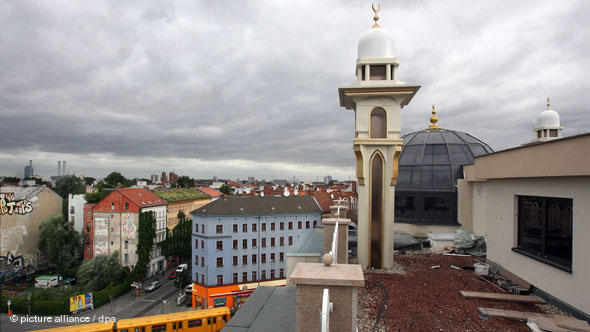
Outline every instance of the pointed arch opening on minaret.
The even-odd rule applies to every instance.
[[[369,242],[370,250],[370,266],[374,268],[382,268],[382,259],[384,244],[383,245],[384,213],[384,184],[385,172],[384,174],[385,159],[380,151],[376,150],[370,158],[370,209],[369,230],[370,244]]]
[[[380,107],[376,107],[371,111],[370,120],[370,138],[387,138],[387,115],[385,110]]]

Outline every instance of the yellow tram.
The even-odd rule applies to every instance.
[[[121,319],[114,323],[94,323],[40,330],[44,332],[53,331],[80,332],[166,332],[172,331],[203,332],[217,332],[221,331],[230,318],[230,312],[228,307],[220,307],[211,309],[195,310],[166,314],[126,319]]]

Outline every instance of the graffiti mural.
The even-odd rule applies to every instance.
[[[109,255],[108,248],[109,235],[108,228],[108,218],[102,217],[94,217],[94,256],[101,255]]]
[[[130,213],[122,213],[121,216],[121,227],[122,237],[125,239],[135,238],[137,229],[136,224],[134,218],[134,214]]]
[[[8,214],[9,215],[18,214],[23,215],[32,212],[33,208],[32,203],[27,200],[23,200],[15,201],[14,198],[14,193],[0,193],[0,215],[4,215]]]

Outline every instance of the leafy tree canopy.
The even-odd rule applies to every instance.
[[[224,194],[229,195],[231,194],[231,187],[229,185],[225,184],[223,184],[219,189],[220,192]]]
[[[177,181],[178,186],[182,187],[183,188],[190,188],[194,187],[194,182],[190,177],[186,176],[180,176]]]
[[[62,198],[67,199],[69,194],[81,194],[85,193],[85,187],[84,183],[82,179],[76,176],[68,175],[61,178],[57,181],[55,186],[54,191],[58,193]]]
[[[178,212],[178,218],[179,222],[171,231],[167,230],[166,239],[158,244],[162,249],[163,255],[168,256],[191,257],[191,239],[192,221],[186,218],[185,214],[182,212]]]
[[[50,261],[57,265],[59,270],[62,272],[66,269],[77,265],[78,261],[82,256],[82,252],[83,248],[80,234],[73,228],[73,224],[66,221],[61,214],[51,217],[40,225],[40,232],[38,246],[40,251],[46,255]]]
[[[86,186],[90,186],[93,185],[93,184],[96,179],[93,177],[84,177],[85,184]]]
[[[125,276],[125,269],[118,262],[119,252],[117,250],[109,256],[103,255],[99,255],[90,260],[86,260],[79,268],[77,273],[78,283],[85,290],[97,291],[106,288],[109,284],[121,282]]]
[[[84,197],[88,204],[89,203],[97,203],[100,201],[110,193],[110,191],[104,190],[100,190],[92,193],[86,193]]]
[[[106,185],[112,188],[116,188],[118,184],[122,184],[120,185],[125,186],[128,181],[121,173],[117,172],[112,172],[104,178],[104,181]]]
[[[141,212],[139,216],[138,235],[138,242],[136,251],[138,255],[138,260],[133,270],[134,278],[136,280],[140,280],[144,278],[150,261],[150,253],[153,247],[153,242],[155,235],[155,229],[156,219],[154,211]]]

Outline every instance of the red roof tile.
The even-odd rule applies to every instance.
[[[140,207],[152,206],[165,205],[166,201],[148,190],[141,188],[123,188],[118,191],[130,200],[135,204]]]
[[[219,197],[223,195],[222,193],[212,188],[208,187],[202,187],[197,189],[212,197]]]

